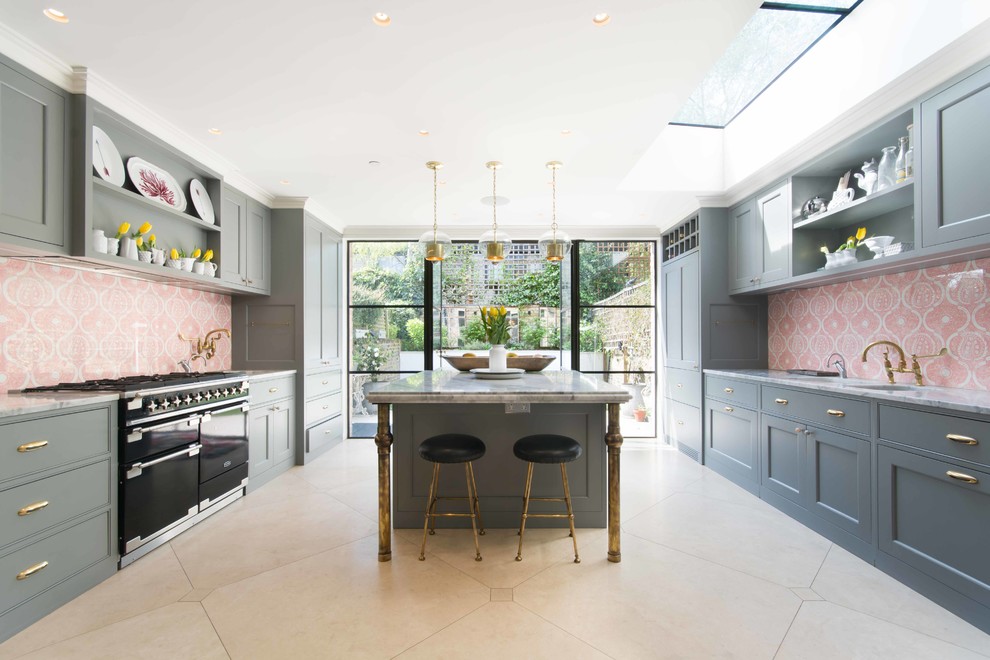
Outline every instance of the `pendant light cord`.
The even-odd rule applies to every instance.
[[[433,169],[433,209],[434,213],[433,234],[434,243],[437,243],[438,220],[437,207],[437,180],[438,176],[436,166]]]
[[[556,213],[556,166],[552,170],[552,223],[551,227],[553,234],[553,242],[556,243],[556,232],[557,228]]]
[[[497,242],[497,219],[496,206],[497,202],[496,193],[496,183],[497,167],[492,167],[493,177],[492,197],[493,213],[493,223],[492,227],[493,233],[493,242]]]

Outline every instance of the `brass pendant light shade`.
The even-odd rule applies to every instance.
[[[428,161],[425,166],[433,171],[433,225],[432,230],[425,233],[420,237],[419,241],[425,248],[425,260],[432,262],[443,261],[452,242],[448,235],[438,230],[437,207],[437,170],[443,167],[443,164],[437,161]]]
[[[485,253],[485,259],[492,262],[501,262],[506,258],[511,246],[511,237],[503,230],[499,230],[497,224],[497,217],[496,172],[503,165],[499,161],[490,161],[485,164],[492,172],[492,206],[493,218],[492,229],[484,233],[478,241]]]
[[[549,262],[558,262],[564,260],[571,246],[571,240],[566,233],[558,229],[556,218],[556,171],[562,167],[562,163],[558,161],[548,161],[545,166],[552,171],[552,189],[553,193],[552,202],[552,221],[551,230],[543,234],[538,241],[541,252]]]

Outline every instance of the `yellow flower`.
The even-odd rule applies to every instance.
[[[135,239],[136,246],[140,247],[143,245],[143,237],[139,236]]]
[[[155,244],[156,240],[156,236],[155,234],[151,234],[149,238],[149,243],[153,245]]]
[[[178,260],[179,258],[178,250],[176,248],[172,248],[170,252],[170,258],[173,260]]]
[[[122,237],[128,232],[130,228],[130,224],[126,222],[122,222],[119,227],[116,238],[120,239]]]
[[[824,254],[828,254],[829,252],[828,247],[824,245],[820,247],[820,252],[822,252]]]
[[[205,262],[209,262],[212,258],[214,255],[213,251],[209,248],[203,256],[202,261]]]
[[[487,307],[483,306],[480,309],[482,317],[487,318],[488,311]]]
[[[500,306],[499,311],[499,315],[501,316],[505,316],[507,312],[505,307],[504,306]]]
[[[866,236],[866,227],[862,227],[857,230],[856,234],[856,238],[858,241],[862,241]]]
[[[151,223],[145,222],[138,230],[138,235],[142,235],[146,234],[151,231],[152,227]]]
[[[201,255],[201,251],[199,248],[195,248],[191,255],[192,258],[199,258]]]

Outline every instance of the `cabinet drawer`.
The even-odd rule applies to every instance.
[[[112,408],[97,409],[56,415],[43,418],[0,425],[0,481],[44,470],[110,452]]]
[[[339,393],[328,395],[305,402],[305,423],[307,427],[320,420],[341,414],[342,408],[342,395]]]
[[[324,448],[328,448],[341,442],[343,438],[343,417],[339,416],[311,428],[307,432],[307,445],[306,449],[307,453]]]
[[[665,394],[670,399],[693,406],[697,408],[702,404],[701,383],[701,375],[694,371],[671,368],[665,368],[664,381]]]
[[[101,514],[0,558],[0,613],[33,597],[52,586],[109,556],[111,552],[110,541],[110,512]],[[32,568],[36,569],[32,574],[26,575]]]
[[[259,381],[252,381],[250,388],[251,397],[250,401],[252,405],[262,405],[268,402],[294,396],[295,374],[281,377]]]
[[[990,606],[990,510],[990,474],[881,445],[878,449],[878,507],[879,549],[984,605]]]
[[[0,529],[4,531],[2,545],[15,542],[91,510],[110,505],[110,461],[106,460],[95,464],[75,469],[0,492]]]
[[[337,369],[334,370],[308,374],[305,376],[305,399],[311,399],[327,395],[341,390],[341,370]]]
[[[865,400],[857,400],[803,391],[781,388],[770,385],[762,385],[762,410],[777,415],[802,419],[814,424],[826,426],[850,432],[866,435],[870,434],[870,403]]]
[[[723,378],[715,376],[705,375],[705,396],[733,402],[739,405],[754,409],[759,407],[759,386],[754,383]]]
[[[903,444],[990,466],[990,422],[956,417],[949,415],[907,409],[884,405],[879,405],[879,432],[882,439]]]
[[[702,425],[701,412],[699,408],[668,399],[666,401],[667,409],[666,414],[668,441],[681,451],[696,461],[701,462],[702,456]]]

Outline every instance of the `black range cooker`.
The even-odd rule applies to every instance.
[[[243,372],[209,372],[205,373],[177,373],[59,384],[48,387],[31,388],[24,391],[107,391],[120,393],[118,446],[119,474],[119,533],[121,566],[125,566],[242,495],[248,479],[248,380]]]

